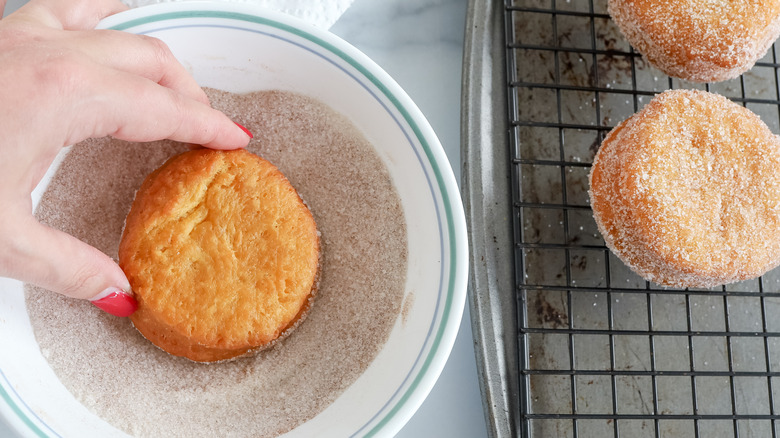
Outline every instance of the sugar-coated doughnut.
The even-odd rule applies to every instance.
[[[780,139],[751,111],[721,96],[703,91],[675,90],[659,94],[640,111],[613,129],[602,143],[595,157],[590,175],[590,200],[596,222],[607,246],[632,269],[646,279],[663,285],[679,287],[710,287],[759,276],[780,263]]]
[[[129,280],[138,302],[138,309],[130,318],[137,329],[154,344],[171,354],[202,362],[226,360],[266,347],[291,330],[307,313],[317,286],[320,248],[317,228],[311,213],[284,175],[272,164],[245,150],[225,151],[199,149],[174,156],[146,178],[137,194],[127,218],[119,249],[119,262]]]
[[[696,82],[712,82],[732,79],[749,70],[765,53],[780,34],[780,0],[608,0],[608,11],[631,45],[651,63],[668,75]]]

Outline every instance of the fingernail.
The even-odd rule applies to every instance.
[[[253,135],[247,128],[236,122],[234,122],[237,126],[243,130],[250,138],[251,140],[254,136]]]
[[[113,287],[105,290],[91,299],[90,300],[95,306],[112,315],[120,317],[126,317],[131,315],[137,308],[137,302],[133,296],[121,289]]]

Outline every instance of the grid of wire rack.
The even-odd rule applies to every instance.
[[[627,43],[607,13],[606,0],[505,0],[505,7],[516,276],[518,302],[520,401],[520,437],[777,437],[780,430],[780,330],[780,310],[780,270],[772,271],[758,279],[707,290],[685,290],[659,287],[636,276],[606,248],[592,217],[587,196],[589,165],[603,137],[614,126],[638,110],[657,93],[670,88],[700,88],[724,95],[756,112],[775,133],[780,132],[779,50],[773,46],[751,71],[734,80],[713,84],[695,84],[668,77],[648,64]]]

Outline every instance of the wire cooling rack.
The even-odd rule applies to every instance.
[[[780,271],[775,270],[758,279],[706,290],[685,290],[659,287],[636,276],[606,248],[593,220],[587,195],[589,167],[601,141],[611,128],[643,107],[657,93],[670,88],[699,88],[722,94],[755,111],[776,134],[780,125],[777,49],[773,48],[752,70],[736,80],[713,84],[695,84],[668,77],[648,64],[628,44],[607,13],[606,0],[506,0],[505,9],[508,96],[518,324],[520,437],[778,437],[780,421]]]

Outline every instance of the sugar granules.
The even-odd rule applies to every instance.
[[[292,93],[272,91],[238,95],[208,90],[213,105],[256,134],[249,149],[277,165],[311,208],[322,236],[322,274],[319,292],[308,318],[286,339],[255,357],[217,364],[198,364],[166,354],[144,339],[132,326],[129,320],[112,317],[85,303],[27,285],[26,303],[37,341],[55,373],[82,404],[118,428],[136,436],[196,437],[229,436],[275,436],[289,431],[321,412],[357,379],[381,349],[401,311],[407,268],[407,238],[402,206],[386,168],[372,146],[348,120],[317,100]],[[172,155],[188,147],[170,142],[135,144],[101,138],[74,146],[63,162],[40,202],[35,215],[44,223],[71,234],[115,258],[125,218],[134,195],[144,177]]]

